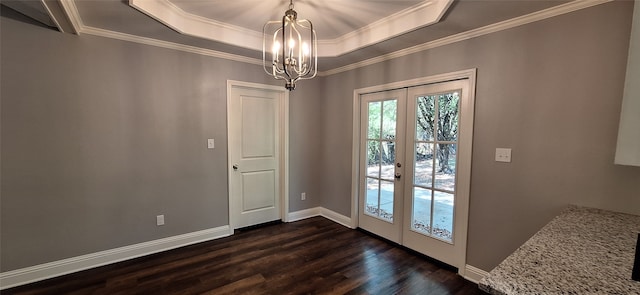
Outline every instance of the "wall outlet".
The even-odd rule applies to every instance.
[[[511,162],[511,149],[509,148],[496,148],[495,159],[496,162]]]
[[[158,215],[157,214],[156,219],[157,226],[161,226],[165,224],[165,220],[164,215]]]
[[[302,192],[304,193],[301,193],[301,200],[306,200],[306,192]]]

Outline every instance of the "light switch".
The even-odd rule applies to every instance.
[[[495,161],[500,162],[511,162],[511,149],[509,148],[496,148],[495,159]]]
[[[163,215],[158,215],[156,216],[157,226],[161,226],[165,224],[165,216]]]
[[[214,149],[215,146],[214,139],[208,139],[207,144],[208,149]]]

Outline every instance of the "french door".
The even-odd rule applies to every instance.
[[[359,227],[456,267],[463,268],[465,260],[471,147],[473,108],[469,93],[469,80],[460,80],[361,95],[360,167]]]
[[[407,89],[397,90],[361,95],[361,119],[363,120],[361,132],[362,139],[360,145],[361,169],[359,174],[363,176],[360,185],[361,195],[359,199],[360,206],[359,223],[360,227],[392,241],[399,242],[402,234],[403,187],[402,182],[398,181],[402,176],[402,165],[404,153],[404,139],[405,112],[399,110],[406,109],[406,101]]]

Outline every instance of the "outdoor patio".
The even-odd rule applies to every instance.
[[[413,192],[406,192],[412,195],[412,229],[419,232],[445,240],[451,241],[453,229],[454,190],[455,186],[455,173],[436,173],[433,178],[432,160],[425,160],[416,162],[415,176],[413,180]],[[368,167],[368,176],[377,176],[379,170],[380,179],[367,177],[367,189],[365,214],[371,215],[387,221],[393,221],[394,169],[394,165],[382,165],[380,171],[377,166]],[[435,185],[431,184],[435,179]]]

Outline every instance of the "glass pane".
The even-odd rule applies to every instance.
[[[380,204],[379,217],[385,220],[392,222],[393,220],[394,191],[394,181],[380,181]]]
[[[382,102],[369,102],[368,105],[368,135],[367,135],[369,139],[380,139],[380,133],[381,119],[382,121],[381,114],[381,110]]]
[[[382,179],[393,180],[394,178],[395,151],[395,142],[383,141],[381,144],[381,159],[382,157],[381,177]]]
[[[439,108],[438,123],[438,141],[456,141],[458,136],[458,121],[459,99],[459,92],[454,92],[445,94],[439,95],[438,110]]]
[[[367,176],[378,178],[380,177],[380,163],[381,165],[380,156],[380,142],[375,140],[369,140],[367,143]]]
[[[414,184],[423,186],[432,187],[433,167],[433,144],[425,143],[417,143],[415,150],[415,157]]]
[[[416,103],[416,140],[423,141],[433,141],[434,124],[435,110],[434,104],[435,96],[428,96],[424,97],[418,97]]]
[[[452,192],[455,190],[456,162],[457,144],[437,144],[436,162],[435,187],[436,188]]]
[[[453,241],[453,225],[454,195],[450,193],[447,193],[435,191],[434,198],[434,203],[433,226],[432,236],[448,241]]]
[[[377,216],[378,214],[379,202],[379,198],[378,198],[380,190],[379,184],[379,180],[371,178],[367,178],[366,198],[365,203],[365,208],[364,212],[367,214]]]
[[[415,230],[424,234],[430,234],[431,228],[431,208],[432,192],[431,190],[415,187],[414,188],[413,195],[412,218],[412,222],[411,227]]]
[[[395,100],[383,101],[383,114],[382,112],[383,122],[382,139],[392,140],[395,139],[396,134],[397,106],[397,101]]]

